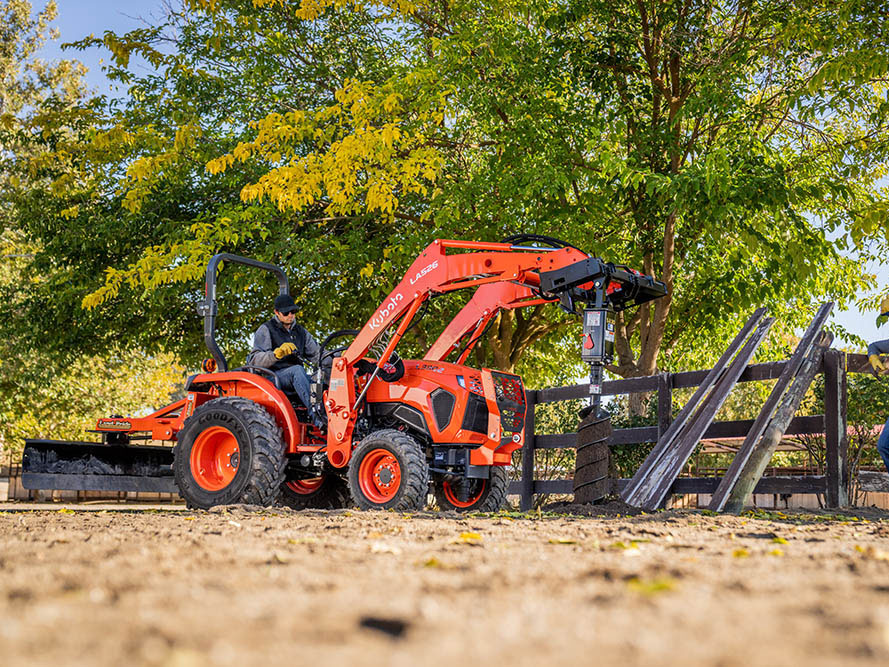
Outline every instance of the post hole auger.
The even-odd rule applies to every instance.
[[[194,508],[243,502],[266,505],[276,502],[298,508],[358,507],[407,510],[423,507],[430,489],[443,509],[493,511],[504,502],[508,484],[506,470],[514,451],[522,446],[526,405],[524,387],[519,375],[466,366],[469,355],[499,311],[554,303],[572,313],[583,303],[582,358],[591,365],[591,398],[598,406],[603,368],[612,359],[613,313],[666,295],[665,284],[620,265],[608,263],[564,242],[545,237],[521,236],[498,242],[435,240],[416,258],[402,279],[360,329],[335,332],[325,340],[315,382],[314,398],[327,416],[326,430],[309,425],[307,408],[278,388],[274,375],[262,368],[242,367],[229,370],[227,360],[215,342],[216,272],[221,261],[237,263],[274,272],[284,294],[288,283],[281,268],[232,255],[216,255],[208,265],[205,299],[199,308],[205,324],[205,340],[212,357],[185,385],[185,398],[143,418],[116,417],[100,420],[95,431],[103,434],[103,444],[27,441],[23,481],[27,488],[157,490],[160,476]],[[400,359],[396,348],[426,302],[434,296],[467,289],[475,292],[420,360]],[[137,438],[167,441],[173,446],[151,448],[132,445]],[[111,465],[111,454],[128,465]],[[352,340],[338,347],[332,342],[339,338]],[[156,481],[140,486],[150,476]]]

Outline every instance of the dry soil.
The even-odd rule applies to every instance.
[[[298,512],[240,507],[207,512],[155,510],[33,510],[24,505],[0,514],[0,663],[11,665],[274,665],[307,663],[345,665],[532,665],[549,664],[692,665],[884,665],[889,663],[889,515],[874,510],[855,516],[765,513],[732,518],[685,510],[627,516],[617,508],[567,507],[574,514],[503,514],[490,517],[366,512]]]

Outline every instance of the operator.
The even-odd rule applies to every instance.
[[[867,349],[868,359],[875,375],[886,374],[889,370],[879,356],[889,352],[889,339],[877,341],[869,344]],[[877,450],[889,472],[889,418],[882,430],[877,443]],[[876,320],[877,327],[882,326],[889,318],[889,297],[885,297],[881,303],[880,312]]]
[[[274,372],[282,391],[286,393],[295,393],[309,410],[309,416],[313,424],[320,429],[324,427],[325,421],[322,415],[313,408],[311,397],[310,380],[303,364],[308,361],[317,366],[320,352],[320,347],[307,330],[295,322],[296,303],[288,293],[276,296],[274,303],[274,317],[260,326],[254,334],[252,351],[248,357],[246,364],[266,368]]]

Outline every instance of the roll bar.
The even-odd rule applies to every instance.
[[[205,282],[205,299],[197,305],[197,313],[204,318],[204,340],[208,350],[216,362],[218,370],[223,372],[228,370],[228,365],[226,359],[215,340],[215,329],[217,312],[216,291],[217,269],[222,261],[240,264],[267,271],[274,274],[278,280],[279,294],[284,295],[289,294],[289,285],[286,275],[281,267],[271,264],[228,253],[220,253],[213,256],[207,266]]]

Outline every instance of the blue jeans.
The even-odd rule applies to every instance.
[[[889,419],[888,419],[882,430],[877,443],[877,449],[888,471],[889,471]]]
[[[885,339],[887,340],[882,340],[873,342],[868,345],[867,352],[868,356],[875,354],[880,355],[889,353],[889,339]]]
[[[305,368],[298,364],[276,371],[275,372],[281,390],[287,393],[296,393],[305,406],[311,411],[312,406],[310,382]]]

